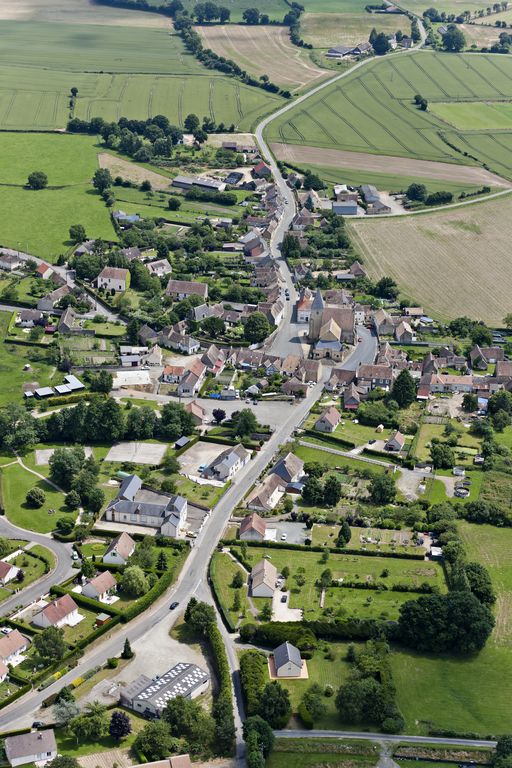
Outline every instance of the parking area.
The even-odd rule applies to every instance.
[[[105,460],[115,462],[131,462],[139,464],[157,465],[161,462],[167,449],[167,445],[159,443],[133,442],[124,442],[114,445],[109,451]]]
[[[228,446],[219,444],[203,442],[199,441],[178,457],[181,467],[181,474],[195,476],[199,475],[199,466],[209,466]]]
[[[295,406],[295,404],[285,401],[259,401],[256,406],[252,402],[246,403],[244,399],[232,400],[216,400],[208,398],[198,398],[198,401],[205,410],[208,418],[211,422],[213,410],[219,408],[225,411],[227,417],[229,418],[233,412],[247,408],[253,411],[257,418],[259,423],[268,425],[275,428],[276,426],[281,425],[283,421]]]
[[[303,613],[302,609],[293,609],[289,607],[290,593],[289,591],[284,593],[278,590],[274,594],[272,600],[272,621],[287,622],[297,622],[302,621]],[[282,602],[282,597],[286,595],[287,598],[285,602]]]
[[[311,536],[311,531],[308,530],[303,523],[290,522],[284,521],[278,521],[274,522],[269,519],[265,540],[284,541],[291,544],[304,544],[306,538]]]

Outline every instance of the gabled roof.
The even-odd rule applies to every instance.
[[[137,492],[139,491],[142,486],[142,482],[141,478],[136,475],[130,475],[123,479],[121,483],[117,498],[122,499],[133,501]]]
[[[263,584],[273,589],[275,588],[277,576],[277,569],[270,561],[264,558],[254,566],[251,572],[251,581],[253,589]]]
[[[290,662],[301,668],[303,664],[303,662],[301,658],[299,649],[286,641],[275,649],[273,653],[275,668],[278,669],[286,664]]]
[[[129,273],[129,270],[125,268],[108,267],[104,267],[98,276],[98,278],[121,280],[126,280]]]
[[[17,567],[12,563],[2,560],[0,560],[0,580],[3,580],[9,573],[13,568]]]
[[[333,406],[330,406],[322,413],[318,420],[318,421],[322,420],[326,421],[335,427],[338,424],[341,418],[339,411]]]
[[[55,625],[79,608],[73,599],[70,594],[65,594],[52,601],[41,610],[38,615],[40,614],[44,615],[51,625]]]
[[[291,452],[289,452],[279,460],[272,469],[270,473],[278,475],[285,481],[289,481],[298,474],[303,472],[304,463],[301,459]]]
[[[100,595],[117,586],[117,581],[113,575],[108,571],[104,571],[95,577],[86,582],[91,585],[96,591]]]
[[[135,549],[135,543],[128,533],[123,532],[112,541],[105,554],[106,555],[114,551],[121,557],[126,560],[128,559]]]
[[[259,516],[256,512],[254,512],[245,518],[242,522],[240,526],[240,535],[250,530],[253,530],[257,532],[262,536],[264,536],[266,531],[266,523],[264,519]]]
[[[0,659],[6,660],[12,655],[16,653],[30,644],[30,641],[16,629],[13,630],[6,635],[3,635],[0,639]]]
[[[5,740],[5,749],[6,755],[9,761],[37,755],[44,753],[56,753],[57,747],[53,729],[47,729],[7,737]]]

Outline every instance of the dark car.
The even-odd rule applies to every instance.
[[[372,445],[376,443],[376,440],[374,439],[372,439],[367,442],[369,443],[367,444]]]
[[[32,728],[44,728],[46,724],[41,721],[34,721],[32,724]]]
[[[170,604],[170,610],[173,610],[179,606],[179,602],[175,601]]]
[[[283,595],[282,595],[281,599],[281,603],[286,603],[287,601],[287,595],[285,594]]]

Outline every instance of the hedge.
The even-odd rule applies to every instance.
[[[258,625],[252,624],[243,625],[240,630],[240,636],[243,642],[250,642],[267,647],[274,648],[287,640],[302,650],[312,649],[316,647],[316,639],[335,640],[367,640],[384,635],[392,639],[396,622],[373,619],[353,619],[338,619],[334,621],[324,620],[296,622],[271,622]]]
[[[31,728],[29,727],[25,727],[27,728],[23,728],[7,731],[0,733],[0,738],[3,739],[9,736],[11,736],[23,734],[31,732]]]
[[[264,653],[256,650],[250,650],[243,653],[240,658],[240,677],[242,690],[246,712],[246,716],[251,716],[258,713],[261,693],[267,680],[267,659]]]
[[[212,707],[212,714],[216,723],[216,732],[217,746],[221,754],[232,755],[234,751],[235,737],[235,730],[233,708],[233,696],[230,671],[223,639],[217,626],[213,623],[208,626],[207,636],[212,652],[214,669],[218,678],[219,688]]]
[[[298,708],[298,714],[303,724],[306,729],[313,729],[314,725],[314,721],[309,711],[303,702],[301,702]]]
[[[234,547],[241,547],[243,542],[249,547],[259,547],[289,550],[296,551],[323,552],[327,551],[334,554],[354,555],[368,557],[374,557],[417,560],[424,560],[424,555],[412,553],[371,551],[354,548],[345,548],[318,546],[293,544],[287,542],[283,543],[270,541],[258,542],[224,539],[220,541],[221,546]],[[251,571],[252,565],[245,562],[235,550],[232,550],[232,554],[246,567]]]
[[[73,600],[78,604],[97,612],[102,612],[114,616],[121,616],[124,612],[115,606],[102,603],[79,593],[72,593]],[[53,585],[50,590],[50,594],[59,595],[71,594],[71,591],[59,585]]]
[[[87,646],[105,633],[109,631],[115,626],[121,622],[122,618],[121,616],[114,616],[111,620],[99,627],[83,639],[79,640],[75,645],[76,648],[81,649],[85,648]]]
[[[377,459],[381,458],[388,463],[397,464],[403,464],[403,458],[397,455],[391,454],[387,452],[380,451],[364,448],[360,455],[364,457]]]
[[[331,435],[318,432],[315,430],[307,429],[303,431],[305,435],[306,435],[330,444],[334,447],[346,447],[352,449],[356,447],[355,443],[349,440],[342,438],[336,438]]]
[[[174,571],[169,571],[164,573],[154,586],[148,592],[127,608],[120,618],[123,623],[126,623],[145,610],[172,585],[174,578]]]
[[[0,709],[5,707],[12,703],[32,689],[32,685],[27,683],[20,688],[14,693],[9,696],[0,703]],[[19,732],[24,732],[23,730]]]

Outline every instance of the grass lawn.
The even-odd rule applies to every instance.
[[[9,386],[0,388],[0,407],[14,400],[22,400],[22,383],[38,382],[39,386],[54,385],[62,382],[62,374],[56,370],[55,365],[50,365],[43,361],[36,361],[31,359],[35,348],[18,346],[4,341],[0,341],[0,368],[4,381],[9,382]],[[0,311],[0,339],[5,340],[7,336],[7,330],[12,313]],[[32,370],[26,371],[22,368],[29,362]],[[41,352],[37,351],[38,358]]]
[[[32,555],[28,551],[17,556],[14,560],[10,560],[11,563],[23,571],[24,575],[23,581],[19,583],[15,580],[8,583],[2,591],[8,594],[2,595],[2,599],[12,594],[18,589],[22,589],[43,576],[45,572],[45,563]],[[45,556],[50,553],[46,548],[40,547],[40,551],[44,549]]]
[[[241,608],[237,611],[233,611],[233,603],[236,590],[231,584],[236,573],[241,573],[244,579],[244,586],[247,579],[247,574],[227,553],[215,552],[212,558],[210,572],[217,598],[223,605],[226,611],[235,625],[237,624],[241,613],[248,612],[247,590],[245,586],[239,589]]]
[[[414,553],[424,552],[424,548],[411,545],[412,531],[351,527],[352,537],[347,546],[351,548],[363,549],[367,551]],[[339,530],[338,526],[319,524],[314,524],[312,531],[312,545],[334,547]],[[362,536],[367,540],[362,542]],[[371,539],[370,544],[367,539]]]
[[[156,411],[160,410],[162,404],[156,401],[152,400],[148,400],[140,398],[123,397],[120,400],[121,403],[126,403],[131,402],[132,406],[143,407],[148,407]]]
[[[509,508],[512,503],[512,476],[503,472],[495,471],[481,472],[482,478],[480,497],[482,500],[499,504]]]
[[[94,322],[91,320],[86,320],[84,326],[87,329],[91,329],[95,330],[97,335],[101,336],[106,336],[115,338],[122,337],[126,334],[126,326],[110,322]]]
[[[289,691],[293,713],[297,713],[299,705],[304,694],[313,683],[318,683],[323,690],[326,685],[331,685],[336,692],[339,687],[346,682],[352,666],[345,661],[348,643],[328,642],[330,643],[322,643],[322,647],[316,650],[312,659],[306,661],[309,678],[305,680],[280,680],[281,685]],[[322,729],[332,729],[340,727],[340,719],[335,704],[335,695],[331,697],[323,697],[322,701],[327,707],[327,711],[322,718],[315,722],[315,728]],[[334,659],[327,659],[328,652],[334,654]]]
[[[0,479],[6,515],[13,524],[25,529],[41,533],[48,533],[55,528],[56,519],[64,514],[72,519],[76,519],[76,512],[71,512],[64,506],[64,495],[17,464],[2,468]],[[46,499],[42,507],[38,509],[31,508],[26,504],[25,497],[27,492],[33,487],[39,487],[44,491]],[[51,509],[55,510],[55,514],[49,513]]]
[[[353,442],[357,445],[362,445],[373,439],[385,440],[391,434],[392,430],[385,430],[381,433],[377,432],[375,427],[366,426],[362,424],[356,423],[349,419],[344,419],[338,426],[333,434],[337,437],[343,438]]]
[[[21,684],[16,682],[9,678],[0,683],[0,703],[9,696],[13,694],[22,687]]]
[[[80,623],[72,627],[66,625],[64,628],[64,639],[69,643],[75,643],[79,640],[83,639],[93,631],[95,627],[96,614],[101,611],[93,611],[80,605],[79,608],[79,615],[84,617]]]
[[[379,747],[373,743],[360,740],[343,741],[339,739],[316,738],[302,739],[281,739],[277,738],[272,753],[266,763],[267,768],[288,768],[292,765],[298,768],[318,768],[318,766],[330,766],[330,768],[373,768],[378,760],[378,753]]]
[[[426,733],[431,725],[460,732],[474,732],[482,735],[507,733],[510,728],[510,702],[512,695],[512,667],[510,647],[497,646],[490,641],[486,647],[477,657],[466,659],[426,656],[407,651],[394,651],[391,656],[393,679],[397,689],[397,703],[406,720],[405,732],[411,734]]]
[[[468,560],[482,563],[489,571],[497,597],[497,601],[494,608],[496,623],[492,638],[496,644],[509,646],[512,639],[512,530],[508,528],[498,528],[488,525],[478,525],[460,521],[458,526],[466,549]]]
[[[93,543],[86,543],[81,546],[81,552],[84,558],[92,558],[93,556],[102,557],[106,551],[109,545],[98,542]]]
[[[337,554],[330,554],[326,563],[322,562],[321,555],[315,552],[248,547],[247,558],[253,566],[266,555],[280,572],[287,565],[291,573],[286,583],[291,592],[290,608],[303,608],[306,618],[312,619],[325,615],[320,606],[320,589],[315,585],[322,572],[327,569],[331,570],[333,579],[365,583],[381,581],[387,584],[388,591],[369,590],[344,587],[331,587],[327,589],[324,610],[342,616],[356,616],[373,617],[385,612],[391,617],[397,615],[399,606],[407,599],[413,599],[414,593],[390,591],[393,584],[406,583],[413,587],[425,582],[438,586],[441,591],[446,590],[443,573],[439,564],[420,560],[402,560],[398,558],[374,557]],[[305,584],[298,587],[296,579],[300,572],[305,579]],[[381,575],[385,568],[388,572],[387,578]]]
[[[383,474],[386,470],[385,466],[375,465],[371,465],[356,458],[351,458],[334,454],[321,450],[323,444],[320,439],[307,437],[307,442],[320,445],[318,449],[300,445],[292,451],[305,462],[319,462],[325,464],[333,468],[339,466],[355,473],[360,473],[363,471],[370,471],[375,474]]]
[[[131,747],[138,733],[144,728],[148,721],[130,710],[125,710],[120,707],[116,708],[126,712],[130,719],[132,727],[132,732],[125,738],[118,742],[110,736],[98,739],[94,741],[89,741],[78,743],[75,738],[68,736],[63,728],[56,728],[55,733],[58,750],[60,754],[77,758],[97,752],[102,752],[118,748],[124,748]],[[109,721],[113,710],[109,710],[105,716]]]
[[[214,507],[229,487],[227,483],[222,487],[217,487],[207,484],[198,484],[187,478],[180,475],[175,475],[171,477],[176,480],[177,493],[185,496],[191,503],[198,503],[210,507]]]
[[[512,426],[508,426],[501,432],[495,432],[493,436],[495,441],[499,444],[507,447],[512,450]]]
[[[116,239],[107,207],[91,185],[90,180],[97,167],[96,146],[94,137],[51,134],[36,134],[4,133],[0,135],[0,154],[6,158],[6,165],[2,167],[2,181],[5,185],[0,188],[0,207],[4,213],[0,226],[0,241],[5,245],[24,250],[54,262],[60,254],[65,254],[71,245],[68,232],[71,224],[80,223],[84,225],[87,232],[108,240]],[[29,190],[24,188],[28,174],[35,169],[45,172],[48,177],[48,188],[40,191]]]

